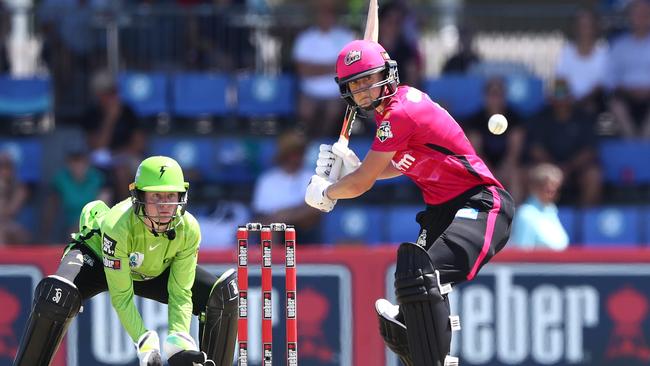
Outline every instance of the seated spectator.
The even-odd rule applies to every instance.
[[[304,159],[306,144],[305,137],[293,130],[285,133],[278,138],[277,153],[275,157],[276,167],[262,173],[255,185],[252,203],[252,209],[257,217],[255,221],[265,223],[271,223],[280,222],[295,225],[298,236],[297,240],[302,243],[318,243],[320,239],[319,225],[321,212],[307,205],[304,200],[306,188],[311,178],[313,171],[304,166]]]
[[[569,238],[567,233],[559,220],[558,209],[555,203],[558,197],[558,193],[563,181],[563,175],[561,170],[552,164],[542,163],[532,169],[529,176],[530,196],[516,211],[512,227],[512,234],[510,238],[510,245],[525,249],[543,249],[562,250],[566,249],[569,243]]]
[[[473,31],[468,26],[465,26],[459,29],[458,51],[448,59],[443,66],[442,70],[442,74],[455,73],[466,73],[475,65],[481,61],[479,55],[474,51],[472,43],[473,43]]]
[[[91,166],[89,157],[84,148],[72,147],[66,154],[66,165],[57,172],[53,178],[46,208],[43,229],[45,240],[63,241],[68,237],[69,233],[78,231],[78,221],[81,210],[86,203],[98,199],[110,204],[112,198],[109,190],[106,186],[106,181],[103,173],[97,169]],[[52,235],[52,228],[62,224],[63,232],[59,229]]]
[[[293,55],[300,84],[299,88],[298,115],[299,121],[309,137],[335,136],[338,131],[343,114],[345,103],[341,100],[338,85],[334,82],[335,72],[335,65],[338,54],[343,47],[354,39],[352,32],[346,28],[336,25],[337,15],[335,0],[312,0],[317,26],[309,28],[299,34],[294,44]]]
[[[614,92],[610,106],[612,112],[619,123],[622,135],[627,138],[633,138],[637,137],[650,138],[650,4],[650,0],[633,0],[628,7],[628,14],[631,30],[614,41],[609,56],[610,67],[608,73],[610,79],[609,83]]]
[[[113,180],[116,197],[128,196],[127,188],[143,156],[146,144],[146,136],[144,131],[140,126],[134,111],[127,105],[123,103],[118,93],[116,81],[112,75],[106,71],[99,71],[93,77],[91,84],[96,103],[85,112],[83,125],[87,135],[88,144],[91,150],[91,158],[93,165],[103,168],[110,173]]]
[[[405,33],[404,24],[406,20],[407,12],[403,4],[397,0],[380,5],[378,17],[381,31],[379,33],[379,42],[386,50],[392,59],[397,62],[399,70],[400,83],[418,87],[422,79],[422,62],[420,53],[417,44],[410,41]]]
[[[606,84],[607,56],[607,45],[600,37],[598,18],[593,11],[583,9],[576,14],[573,24],[574,28],[571,40],[563,46],[556,67],[556,77],[567,81],[572,95],[578,106],[594,114],[604,111],[604,88]]]
[[[518,115],[507,105],[505,84],[502,78],[492,78],[486,82],[484,91],[485,99],[485,105],[483,109],[473,116],[468,118],[464,126],[468,137],[476,151],[496,176],[506,187],[516,202],[521,202],[523,191],[521,173],[521,161],[526,132]],[[502,135],[493,135],[488,128],[488,120],[494,114],[502,114],[508,119],[508,129]]]
[[[0,152],[0,246],[7,244],[18,244],[27,243],[30,238],[29,232],[19,223],[17,218],[19,213],[24,207],[29,197],[30,193],[28,187],[18,178],[14,161],[12,156],[7,152]]]
[[[570,197],[578,196],[578,203],[582,205],[594,205],[600,201],[602,192],[602,173],[596,153],[597,145],[593,121],[575,107],[566,82],[562,80],[556,80],[550,100],[550,107],[544,110],[532,120],[529,129],[530,150],[529,152],[532,163],[536,164],[545,162],[557,165],[561,168],[569,189],[576,194],[566,195]]]

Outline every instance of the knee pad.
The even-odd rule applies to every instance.
[[[49,365],[61,342],[70,323],[79,312],[81,307],[81,294],[73,283],[66,279],[56,276],[49,276],[40,281],[35,291],[33,307],[25,329],[15,361],[13,366],[42,365]]]
[[[210,293],[207,303],[204,316],[202,316],[202,329],[200,332],[200,348],[207,354],[208,358],[214,361],[217,366],[231,366],[234,358],[234,352],[237,335],[238,307],[239,295],[237,285],[237,277],[235,269],[229,269],[220,277],[214,285]]]
[[[451,290],[451,284],[442,285],[439,278],[439,274],[435,269],[426,250],[418,245],[410,243],[404,243],[398,248],[397,264],[395,275],[395,293],[404,317],[410,354],[414,365],[441,365],[450,366],[458,364],[458,359],[448,355],[450,350],[452,330],[460,329],[458,317],[451,317],[447,295]]]
[[[380,299],[375,302],[375,309],[378,316],[380,333],[387,347],[397,355],[405,366],[413,366],[409,351],[407,333],[403,318],[399,312],[399,307],[392,304],[386,299]]]

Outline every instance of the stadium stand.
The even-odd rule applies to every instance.
[[[118,78],[118,84],[119,92],[124,101],[132,107],[138,116],[143,117],[151,117],[163,113],[167,113],[170,111],[169,94],[169,81],[167,75],[161,72],[148,73],[126,72],[120,74]]]
[[[228,102],[228,91],[231,86],[231,82],[228,76],[224,74],[194,73],[177,73],[171,78],[172,96],[172,111],[175,116],[190,118],[198,118],[208,116],[225,116],[231,111],[231,107]]]
[[[609,246],[613,245],[626,246],[634,246],[641,242],[641,233],[640,229],[641,213],[639,207],[633,206],[604,206],[584,210],[582,230],[582,242],[588,246]]]

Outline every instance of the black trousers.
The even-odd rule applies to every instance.
[[[504,247],[508,240],[515,208],[513,200],[507,191],[495,186],[478,186],[449,201],[439,205],[429,205],[425,210],[418,213],[416,219],[421,228],[418,243],[426,248],[435,267],[440,273],[442,283],[458,283],[474,278],[482,266]]]
[[[63,257],[55,275],[68,279],[76,285],[84,301],[100,293],[107,291],[108,287],[102,262],[90,248],[83,244],[73,244]],[[197,265],[194,283],[192,289],[193,315],[198,315],[205,310],[208,299],[213,286],[219,278]],[[169,268],[159,276],[149,280],[141,281],[133,281],[134,293],[139,296],[167,304],[169,296],[167,285],[170,271]]]

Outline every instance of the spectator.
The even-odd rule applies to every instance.
[[[306,148],[306,140],[302,135],[294,131],[290,131],[281,135],[278,139],[275,161],[277,166],[261,174],[256,183],[254,189],[252,204],[252,209],[257,217],[256,221],[266,223],[281,222],[294,224],[299,235],[298,240],[303,243],[316,243],[320,241],[319,228],[320,212],[306,205],[304,199],[307,185],[313,172],[304,166],[303,162]]]
[[[598,17],[593,11],[583,9],[576,14],[573,24],[574,28],[572,40],[563,46],[556,67],[556,76],[567,81],[573,98],[579,106],[592,113],[598,113],[605,110],[603,90],[606,83],[607,55],[607,45],[600,37],[600,31]]]
[[[473,49],[472,45],[474,33],[467,25],[459,30],[459,35],[458,48],[457,52],[446,61],[442,69],[442,74],[453,73],[467,73],[469,69],[479,63],[480,59],[477,53]]]
[[[30,237],[29,233],[18,221],[18,215],[25,205],[29,197],[29,190],[25,184],[21,181],[17,175],[14,161],[9,152],[0,152],[0,246],[7,244],[18,244],[27,243]]]
[[[614,92],[610,107],[612,112],[619,123],[622,135],[627,138],[641,137],[650,139],[650,4],[650,0],[635,0],[627,7],[631,30],[613,42],[609,56],[610,66],[608,74],[611,79],[610,84]]]
[[[396,0],[382,5],[379,9],[379,22],[381,31],[379,33],[379,43],[383,45],[391,58],[397,62],[399,66],[399,74],[401,82],[418,88],[422,78],[422,62],[417,45],[413,43],[408,39],[403,26],[407,17],[407,11],[403,4]]]
[[[62,224],[65,232],[63,236],[59,229],[54,235],[55,241],[63,241],[70,233],[78,231],[78,225],[79,213],[85,204],[93,200],[100,199],[105,202],[110,202],[111,196],[110,191],[106,187],[106,181],[102,172],[91,166],[89,157],[84,149],[74,147],[67,152],[66,165],[55,174],[51,186],[51,190],[46,207],[43,232],[46,240],[51,238],[52,230],[55,225]],[[59,215],[62,219],[58,219]]]
[[[318,137],[335,135],[339,127],[343,112],[344,103],[341,101],[338,87],[334,80],[335,74],[335,64],[338,53],[343,46],[353,40],[353,34],[349,29],[336,25],[337,13],[335,0],[312,0],[317,25],[309,28],[298,35],[293,50],[293,55],[300,84],[300,93],[298,105],[298,118],[309,137]]]
[[[122,102],[117,89],[117,85],[112,75],[106,71],[98,71],[93,77],[91,84],[96,103],[86,112],[83,123],[88,139],[88,144],[92,150],[91,155],[93,164],[111,171],[116,196],[121,197],[129,194],[126,188],[143,156],[146,145],[146,136],[137,119],[135,114],[131,108]]]
[[[491,78],[486,83],[484,92],[485,98],[485,105],[483,109],[467,120],[466,129],[467,135],[478,154],[496,176],[504,185],[516,202],[521,202],[523,191],[521,173],[522,169],[521,165],[522,155],[526,132],[518,115],[507,105],[505,84],[502,78]],[[508,129],[502,135],[493,135],[488,128],[488,119],[494,114],[501,114],[507,117],[508,123]]]
[[[550,100],[550,106],[533,119],[529,129],[530,145],[530,157],[534,164],[546,162],[556,164],[561,168],[570,190],[577,194],[568,195],[572,197],[578,196],[580,205],[594,205],[600,201],[602,190],[602,172],[598,164],[596,152],[597,144],[593,124],[583,113],[575,108],[566,81],[562,80],[556,80]]]
[[[562,171],[556,166],[545,162],[534,167],[530,173],[529,180],[531,194],[527,201],[517,209],[513,223],[513,230],[510,241],[513,245],[525,249],[543,249],[562,250],[566,249],[569,243],[569,238],[559,219],[557,206],[555,204],[563,179]]]

